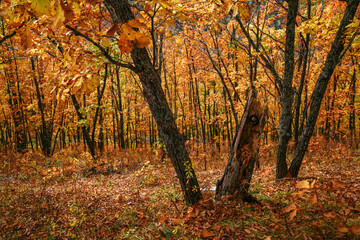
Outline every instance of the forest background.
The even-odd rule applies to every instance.
[[[308,237],[357,238],[360,232],[359,211],[359,141],[360,131],[358,78],[359,74],[359,1],[312,0],[264,1],[183,1],[43,0],[23,1],[0,0],[1,36],[0,75],[1,109],[0,118],[1,184],[2,238],[54,236],[76,238],[87,236],[93,238],[111,237],[124,238],[265,238]],[[255,151],[260,167],[255,171],[250,191],[260,202],[255,206],[225,198],[214,204],[214,186],[224,170],[240,125],[242,115],[252,92],[260,104],[268,109],[264,126]]]

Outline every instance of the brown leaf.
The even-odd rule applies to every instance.
[[[317,203],[317,196],[318,195],[314,194],[309,201],[312,205],[313,204]]]
[[[180,225],[185,222],[184,221],[183,219],[182,219],[171,219],[172,223],[174,223],[176,225]]]
[[[345,188],[346,187],[344,183],[336,180],[335,180],[331,181],[331,182],[334,188]]]
[[[201,237],[204,238],[208,238],[216,236],[215,235],[215,234],[206,230],[202,230],[201,233]]]
[[[343,226],[339,226],[337,227],[338,231],[339,231],[343,233],[347,233],[349,230],[347,227]]]
[[[150,39],[143,33],[138,33],[136,37],[136,40],[135,41],[138,47],[141,48],[147,47],[150,43]]]
[[[283,209],[283,213],[287,213],[292,211],[296,209],[297,209],[297,207],[295,203],[291,203],[289,206]]]
[[[132,51],[133,47],[133,43],[125,38],[124,37],[120,37],[119,41],[117,43],[118,47],[119,45],[120,50],[126,53],[130,53]]]
[[[354,225],[350,227],[350,230],[353,234],[358,235],[360,234],[360,225]]]
[[[327,212],[329,213],[324,213],[324,216],[328,218],[334,218],[337,216],[332,212]]]
[[[107,36],[113,36],[115,33],[119,28],[119,24],[117,23],[115,23],[106,33]]]
[[[291,212],[289,216],[289,220],[292,221],[296,215],[297,214],[297,210],[295,208],[295,210]]]

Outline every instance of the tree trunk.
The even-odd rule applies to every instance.
[[[178,130],[172,113],[167,102],[164,92],[161,85],[161,79],[158,73],[152,64],[146,48],[138,48],[136,44],[131,52],[131,56],[143,88],[143,94],[157,123],[159,135],[163,140],[168,154],[176,171],[187,204],[192,205],[202,198],[202,196],[195,173],[192,167],[192,164],[185,146],[185,140]],[[125,0],[105,0],[105,4],[110,7],[115,14],[119,22],[127,22],[130,20],[135,18],[130,8],[129,3]]]
[[[89,131],[89,129],[83,122],[81,127],[83,132],[84,141],[87,145],[89,149],[90,153],[94,159],[96,159],[95,152],[95,144],[92,140]],[[79,119],[81,120],[85,120],[86,119],[82,114],[80,111],[80,106],[74,94],[72,94],[71,97],[74,106]],[[80,140],[79,141],[80,143]],[[96,160],[95,161],[96,163]]]
[[[251,91],[249,98],[247,102],[231,152],[224,174],[221,179],[217,182],[216,193],[216,200],[220,200],[221,197],[225,195],[231,195],[240,200],[253,202],[257,200],[249,195],[248,190],[253,171],[255,164],[258,160],[258,153],[260,137],[265,124],[265,118],[267,114],[267,107],[262,105],[255,97],[254,91]]]
[[[280,129],[279,140],[277,150],[276,178],[277,180],[285,177],[287,173],[287,151],[288,143],[291,137],[292,110],[293,98],[293,93],[294,91],[292,87],[294,67],[294,54],[295,32],[296,18],[298,10],[298,6],[299,0],[288,0],[288,9],[286,31],[285,54],[285,66],[283,83],[283,87],[281,91],[281,108],[280,125]]]
[[[297,177],[309,142],[315,127],[321,104],[324,95],[329,81],[332,75],[334,70],[340,59],[341,54],[343,54],[344,46],[344,42],[342,38],[347,26],[352,20],[354,17],[360,1],[358,0],[350,0],[346,2],[348,4],[334,41],[332,45],[329,53],[326,60],[325,65],[320,75],[317,80],[314,91],[313,91],[310,102],[311,102],[310,108],[307,120],[298,145],[296,149],[290,166],[289,171],[292,177]]]
[[[46,121],[45,116],[45,107],[43,102],[42,101],[42,96],[38,80],[36,76],[35,60],[37,56],[30,58],[31,62],[31,64],[34,76],[33,78],[36,89],[36,94],[38,102],[38,107],[40,111],[41,117],[41,125],[40,136],[41,146],[43,154],[47,157],[50,157],[51,155],[52,135],[51,128],[50,124]]]

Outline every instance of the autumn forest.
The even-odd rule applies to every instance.
[[[358,80],[360,76],[360,19],[359,0],[211,0],[207,1],[179,0],[0,0],[0,239],[351,239],[360,239],[360,90]]]

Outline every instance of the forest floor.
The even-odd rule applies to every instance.
[[[13,154],[1,154],[0,159],[0,239],[268,239],[360,239],[360,151],[347,148],[345,144],[316,141],[311,144],[304,160],[299,180],[288,179],[275,183],[275,145],[262,146],[260,152],[260,168],[255,171],[250,189],[251,194],[259,200],[261,204],[250,204],[232,201],[225,198],[218,202],[213,201],[216,182],[221,176],[226,165],[228,152],[213,153],[211,149],[203,153],[202,148],[190,150],[199,182],[203,192],[204,200],[192,207],[187,207],[184,203],[175,173],[168,159],[161,163],[158,151],[142,149],[122,151],[110,151],[99,161],[105,164],[91,171],[87,171],[93,164],[90,156],[80,150],[68,150],[59,152],[49,159],[38,154],[29,152],[23,155]],[[205,157],[207,167],[204,171]]]

